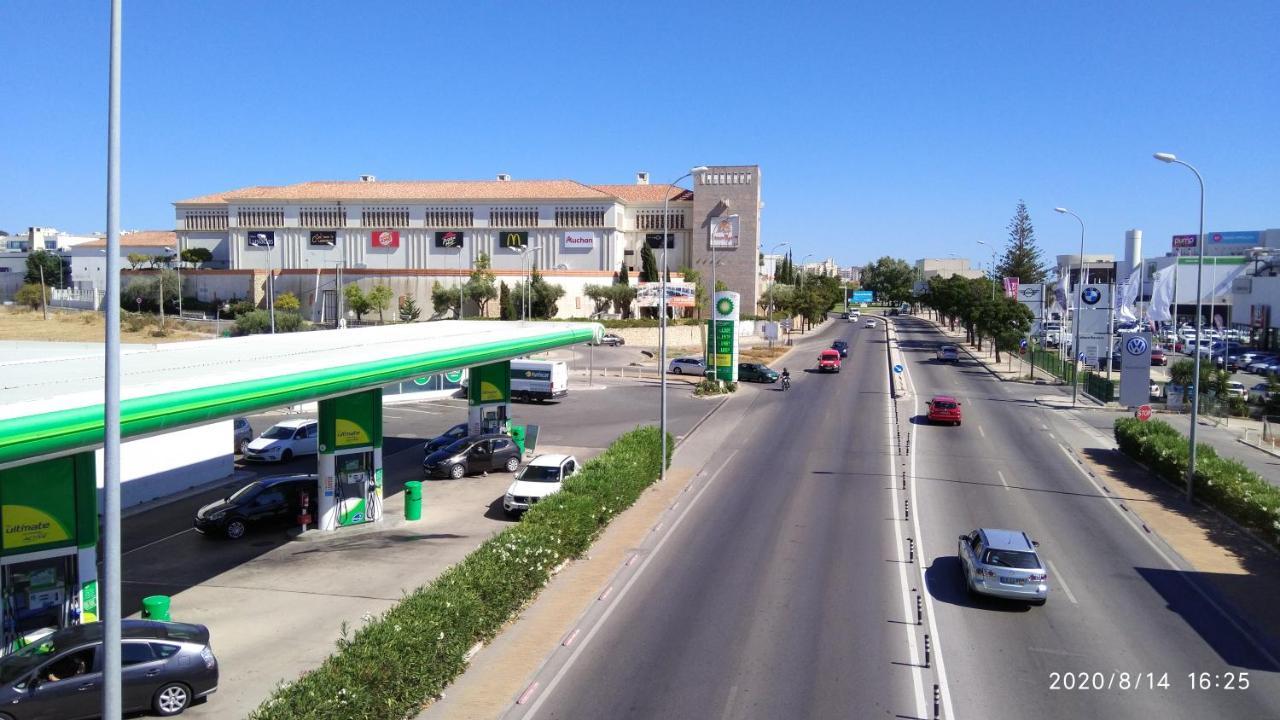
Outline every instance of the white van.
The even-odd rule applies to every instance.
[[[565,397],[568,391],[567,383],[568,379],[567,364],[562,361],[546,361],[523,359],[510,361],[511,399],[524,401],[553,399]]]
[[[851,309],[848,314],[848,322],[858,322],[860,315],[860,311],[857,309]]]

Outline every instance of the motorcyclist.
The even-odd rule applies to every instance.
[[[791,378],[789,371],[785,366],[781,374],[781,380],[784,386],[789,386]]]

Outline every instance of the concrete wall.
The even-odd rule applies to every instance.
[[[700,346],[704,345],[705,326],[669,326],[667,330],[667,339],[669,347],[683,347]],[[622,329],[609,329],[605,332],[617,334],[623,338],[627,344],[647,348],[651,347],[656,348],[660,343],[660,332],[658,328],[626,328]]]
[[[170,495],[229,476],[234,472],[233,457],[233,421],[226,420],[206,425],[124,442],[121,447],[121,505],[127,507]],[[103,487],[103,453],[101,449],[94,452],[99,490]]]
[[[691,259],[693,268],[700,271],[710,284],[712,254],[709,242],[709,229],[712,218],[737,214],[740,218],[739,247],[731,249],[716,248],[715,255],[718,264],[715,270],[717,280],[726,284],[729,290],[741,293],[744,312],[756,313],[760,290],[760,209],[761,179],[759,166],[710,166],[707,171],[696,173],[694,177],[694,202],[692,222]]]

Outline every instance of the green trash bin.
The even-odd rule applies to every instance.
[[[170,615],[170,606],[171,600],[170,596],[156,595],[144,597],[142,600],[143,609],[141,614],[144,619],[167,622],[171,620]]]
[[[525,451],[525,446],[526,430],[525,426],[513,425],[510,429],[510,434],[513,440],[519,449],[521,458],[523,458]]]
[[[422,515],[422,483],[419,481],[407,481],[405,484],[405,520],[412,521],[420,520]]]

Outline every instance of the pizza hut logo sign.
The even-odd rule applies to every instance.
[[[390,230],[376,230],[371,232],[371,247],[378,249],[378,248],[391,249],[399,247],[400,239],[398,231]]]
[[[463,233],[455,231],[443,231],[435,233],[435,243],[436,247],[445,248],[461,248],[463,244]]]

